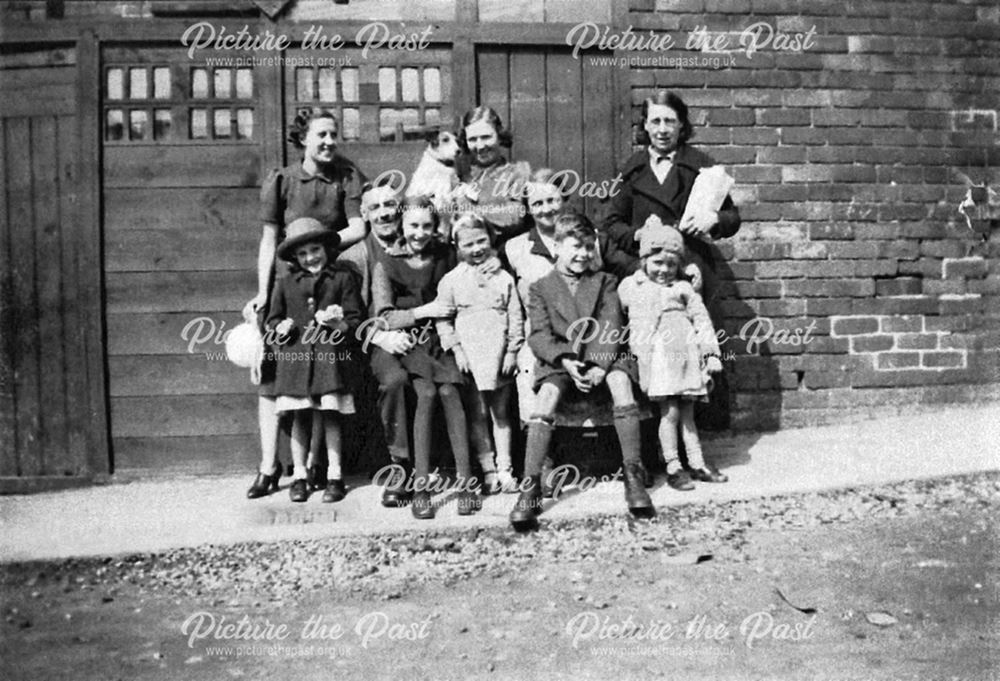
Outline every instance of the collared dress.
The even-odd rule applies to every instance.
[[[621,282],[618,288],[618,296],[623,309],[628,316],[628,332],[629,348],[637,359],[640,387],[649,398],[655,400],[670,397],[680,397],[700,401],[708,401],[709,377],[703,369],[703,356],[719,354],[719,347],[714,329],[701,297],[687,281],[679,280],[667,285],[653,282],[641,269]]]
[[[284,238],[284,227],[298,217],[313,217],[332,230],[339,231],[347,227],[349,218],[360,217],[361,197],[365,177],[349,159],[336,156],[323,175],[310,175],[300,163],[271,171],[261,185],[259,218],[262,223],[277,225],[278,229],[278,243]],[[260,395],[275,396],[274,365],[265,358],[261,368]],[[275,261],[272,291],[268,292],[270,299],[275,281],[288,273],[288,266],[282,261]],[[259,321],[262,327],[270,312],[265,308],[259,312]]]
[[[275,387],[278,411],[291,411],[299,409],[328,409],[350,414],[355,412],[351,389],[357,380],[360,352],[355,341],[355,333],[364,316],[364,308],[355,278],[347,269],[332,263],[315,275],[297,268],[276,282],[271,296],[266,328],[271,331],[284,319],[290,318],[294,321],[293,332],[269,349],[277,355]],[[325,309],[331,305],[341,305],[347,330],[335,336],[328,327],[317,325],[313,317],[317,311]]]
[[[451,350],[456,346],[461,346],[467,356],[476,388],[481,391],[493,390],[511,379],[500,375],[504,355],[516,355],[524,342],[524,322],[521,304],[513,277],[499,267],[499,263],[495,259],[496,267],[488,274],[467,263],[460,263],[443,277],[438,285],[437,301],[455,310],[454,320],[441,320],[437,325],[443,350]]]

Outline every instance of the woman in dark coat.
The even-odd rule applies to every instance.
[[[698,270],[688,272],[688,276],[701,279],[701,294],[716,329],[724,328],[718,297],[719,289],[714,248],[710,241],[733,236],[742,223],[738,210],[728,195],[718,211],[696,215],[682,221],[694,181],[700,170],[717,164],[707,154],[689,145],[693,132],[686,105],[679,96],[669,91],[660,90],[642,103],[643,135],[648,148],[636,153],[626,161],[622,169],[620,191],[612,198],[604,229],[617,247],[606,259],[606,268],[622,279],[636,271],[639,266],[639,243],[634,236],[650,216],[656,215],[663,224],[674,226],[682,233],[689,258]],[[728,384],[724,373],[718,375],[709,405],[699,409],[700,427],[708,429],[724,429],[729,425]]]

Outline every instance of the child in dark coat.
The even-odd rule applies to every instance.
[[[597,247],[597,232],[588,219],[579,213],[560,215],[555,224],[556,268],[529,286],[530,347],[536,358],[534,412],[528,424],[524,481],[521,494],[510,514],[510,522],[517,531],[534,527],[541,503],[540,477],[543,461],[548,452],[554,428],[554,416],[560,400],[571,389],[587,394],[606,382],[614,404],[614,422],[623,454],[626,503],[633,514],[647,516],[654,514],[653,505],[644,487],[645,474],[640,457],[639,415],[631,384],[638,381],[636,365],[622,349],[625,325],[617,293],[617,281],[613,275],[593,270],[591,266]]]
[[[356,374],[354,364],[361,359],[354,342],[355,333],[363,318],[363,304],[354,278],[349,271],[334,264],[334,249],[340,241],[338,235],[313,218],[300,218],[287,225],[285,239],[277,250],[277,256],[291,264],[289,274],[277,281],[272,294],[266,328],[277,337],[276,408],[278,412],[293,412],[291,447],[294,471],[290,494],[292,501],[305,501],[308,497],[306,457],[309,446],[311,415],[322,416],[328,457],[327,484],[323,497],[324,502],[337,502],[347,494],[342,480],[340,414],[355,414],[353,396],[348,389]]]

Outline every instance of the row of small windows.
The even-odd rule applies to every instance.
[[[442,99],[440,68],[432,67],[419,68],[409,67],[398,69],[394,67],[383,67],[378,69],[378,98],[380,102],[417,102],[440,103]],[[300,101],[318,100],[326,103],[347,102],[357,102],[361,100],[358,68],[327,69],[299,68],[296,72],[296,98]]]
[[[106,70],[106,99],[111,101],[128,100],[165,100],[173,98],[171,68],[164,66],[151,67],[113,67]],[[193,99],[253,99],[253,70],[248,68],[233,69],[196,67],[190,70],[190,80],[189,97]]]
[[[132,109],[128,110],[114,108],[106,110],[105,141],[142,141],[171,139],[176,135],[175,112],[170,109]],[[192,108],[188,112],[187,128],[189,139],[225,139],[248,140],[253,138],[254,126],[254,110],[249,108],[218,108],[214,109]]]
[[[105,116],[105,140],[115,142],[201,140],[252,140],[254,136],[254,110],[248,100],[254,96],[253,70],[247,68],[175,67],[153,66],[113,66],[106,69]],[[373,140],[377,127],[377,139],[383,143],[421,140],[425,128],[440,125],[442,94],[441,71],[436,67],[384,67],[378,69],[378,83],[360,84],[358,68],[301,68],[295,70],[295,93],[298,104],[313,103],[335,109],[341,121],[340,136],[343,141]],[[375,103],[376,86],[379,104],[393,103],[397,106],[376,106],[373,112],[378,118],[361,120],[362,104]]]

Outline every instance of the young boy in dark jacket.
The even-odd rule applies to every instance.
[[[597,247],[597,232],[589,220],[581,214],[569,213],[559,217],[555,225],[556,263],[554,270],[531,284],[529,291],[530,347],[537,360],[535,375],[536,407],[528,426],[524,480],[521,494],[510,514],[511,525],[518,530],[531,529],[541,509],[541,491],[540,478],[543,461],[548,452],[554,428],[554,415],[561,399],[570,390],[590,393],[606,382],[614,404],[614,423],[622,449],[626,503],[633,514],[647,516],[655,512],[644,486],[645,473],[641,462],[638,410],[631,387],[638,379],[636,364],[623,350],[625,324],[617,293],[617,279],[608,273],[592,271],[590,264]]]

